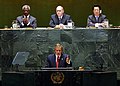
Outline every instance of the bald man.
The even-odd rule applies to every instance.
[[[35,22],[37,22],[36,18],[30,15],[30,6],[29,5],[25,5],[22,7],[23,15],[22,16],[18,16],[17,19],[16,19],[20,27],[20,28],[29,27],[36,28],[37,27],[37,23]]]
[[[65,14],[64,12],[64,8],[61,6],[57,6],[56,9],[56,14],[51,15],[51,19],[49,25],[53,28],[62,28],[63,30],[65,24],[66,25],[67,25],[67,21],[70,20],[72,20],[70,16],[70,15]]]

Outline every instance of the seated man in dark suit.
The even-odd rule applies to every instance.
[[[106,15],[104,15],[100,12],[102,11],[100,6],[98,5],[94,5],[92,8],[93,14],[88,17],[87,24],[88,27],[100,27],[98,26],[103,27],[105,27],[105,23],[103,23],[107,20]]]
[[[22,7],[23,13],[23,15],[22,16],[18,16],[17,19],[16,19],[20,27],[20,28],[29,27],[36,28],[37,27],[36,18],[32,16],[29,14],[30,10],[30,6],[29,5],[25,5]]]
[[[65,14],[64,12],[64,8],[61,6],[57,6],[56,10],[56,14],[51,15],[51,19],[49,25],[54,28],[58,28],[63,29],[65,24],[66,25],[67,25],[67,21],[71,20],[72,22],[70,15]]]
[[[47,58],[47,62],[46,66],[49,67],[57,67],[55,68],[62,67],[72,67],[72,63],[70,59],[69,55],[65,54],[63,54],[63,46],[60,44],[56,44],[54,50],[55,53],[54,54],[50,54]]]

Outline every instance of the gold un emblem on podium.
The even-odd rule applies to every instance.
[[[61,84],[63,82],[64,78],[64,74],[61,72],[55,72],[51,74],[51,79],[54,84]]]

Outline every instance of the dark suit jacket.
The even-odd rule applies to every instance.
[[[56,58],[55,54],[50,54],[47,58],[47,62],[46,67],[56,67]],[[67,64],[66,61],[66,57],[69,55],[65,54],[61,54],[59,65],[59,67],[72,67],[72,62],[69,63],[71,64]]]
[[[52,27],[56,27],[54,26],[59,25],[59,19],[57,15],[56,14],[52,14],[54,15],[51,15],[51,19],[49,25]],[[70,15],[64,14],[63,13],[62,21],[61,19],[62,24],[67,25],[67,20],[71,20],[71,19]]]
[[[106,17],[105,15],[101,14],[98,19],[98,22],[96,19],[94,15],[90,15],[88,18],[87,23],[88,28],[90,26],[95,26],[95,23],[103,23],[105,21]]]
[[[37,21],[35,17],[31,16],[30,15],[29,20],[30,24],[28,26],[26,25],[23,26],[22,24],[23,20],[23,16],[18,16],[16,20],[17,20],[19,25],[20,25],[20,28],[29,27],[36,28],[37,26],[37,22],[36,24]]]

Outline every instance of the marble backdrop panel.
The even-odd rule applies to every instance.
[[[25,64],[25,67],[28,68],[39,68],[44,67],[46,62],[46,58],[49,54],[54,53],[54,45],[57,43],[61,43],[64,47],[64,53],[65,53],[69,54],[73,63],[73,67],[76,69],[80,66],[84,66],[86,70],[108,70],[117,71],[119,75],[120,63],[120,45],[119,47],[120,41],[120,30],[114,30],[94,29],[75,29],[73,30],[25,30],[5,31],[0,31],[0,36],[1,36],[0,40],[1,48],[1,64],[3,68],[3,70],[11,70],[12,66],[11,62],[18,51],[25,52],[30,52],[30,55],[28,59]]]

